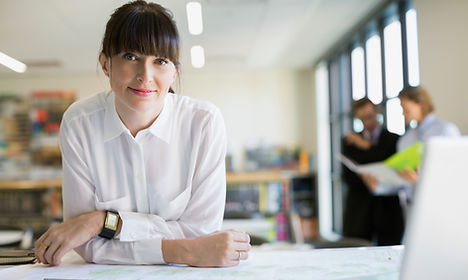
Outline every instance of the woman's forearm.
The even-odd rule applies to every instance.
[[[240,260],[244,260],[248,258],[248,253],[250,250],[250,239],[249,235],[243,232],[234,230],[221,231],[191,239],[162,240],[161,248],[163,258],[166,263],[187,264],[192,266],[203,267],[223,267],[237,265]]]
[[[191,249],[193,240],[189,239],[178,239],[174,240],[168,239],[163,239],[162,242],[161,247],[163,258],[166,263],[182,264],[186,264],[190,265],[194,263],[193,262],[191,254],[192,250]]]

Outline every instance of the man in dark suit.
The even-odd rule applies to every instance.
[[[401,207],[398,195],[388,196],[374,196],[365,185],[360,176],[343,166],[343,178],[348,187],[348,191],[345,206],[343,230],[344,236],[366,239],[374,242],[378,245],[391,245],[400,244],[403,235],[404,227],[403,211]],[[354,116],[362,121],[364,128],[363,133],[350,133],[344,137],[343,142],[342,153],[346,156],[358,163],[362,164],[381,161],[384,160],[396,152],[396,143],[398,139],[398,135],[392,133],[381,127],[377,119],[380,109],[367,98],[364,98],[353,102],[353,110]]]

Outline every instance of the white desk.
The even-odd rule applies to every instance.
[[[184,266],[152,265],[135,266],[131,265],[108,265],[86,264],[75,252],[65,255],[62,266],[56,267],[51,267],[39,264],[4,267],[0,269],[0,279],[113,279],[169,279],[173,280],[184,279],[252,279],[259,280],[266,279],[270,280],[277,279],[372,279],[385,280],[390,279],[394,280],[398,279],[400,266],[403,254],[403,246],[396,246],[392,247],[378,247],[306,250],[292,251],[269,250],[253,249],[248,260],[235,267],[223,268],[197,268]]]

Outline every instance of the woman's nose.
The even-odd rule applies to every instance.
[[[154,70],[151,64],[143,61],[140,66],[139,64],[139,67],[137,75],[137,80],[142,83],[146,83],[154,81],[153,80]]]

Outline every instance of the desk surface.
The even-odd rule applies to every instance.
[[[270,280],[275,279],[372,279],[384,280],[391,279],[398,279],[400,266],[403,254],[403,246],[396,246],[392,247],[377,247],[309,250],[291,251],[252,249],[249,260],[242,262],[237,267],[221,268],[198,268],[183,266],[161,265],[146,265],[142,266],[124,265],[108,265],[86,264],[75,252],[65,255],[62,266],[56,267],[50,267],[38,264],[30,265],[13,266],[0,268],[0,279],[113,279],[169,279],[173,280],[182,279],[252,279],[259,280],[266,279]]]

